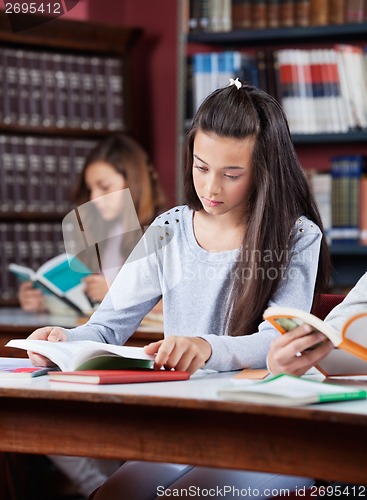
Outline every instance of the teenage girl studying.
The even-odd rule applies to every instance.
[[[86,293],[93,302],[101,302],[108,290],[119,269],[135,246],[141,235],[141,231],[123,233],[124,212],[123,197],[115,196],[105,196],[113,193],[117,193],[126,188],[130,189],[131,196],[141,227],[149,225],[167,206],[165,197],[158,181],[157,175],[151,164],[147,154],[139,144],[127,136],[117,134],[108,137],[100,142],[91,152],[87,158],[72,194],[72,200],[77,207],[89,201],[94,201],[95,208],[91,207],[89,220],[83,222],[90,225],[89,230],[99,234],[102,273],[89,276],[84,280]],[[40,289],[34,288],[31,282],[25,282],[20,285],[18,296],[21,307],[25,310],[31,312],[43,312],[48,309],[45,296]],[[87,256],[85,263],[94,269],[94,265]]]
[[[286,305],[310,310],[315,293],[321,292],[328,281],[329,257],[319,214],[293,147],[285,115],[277,101],[252,85],[242,84],[236,78],[226,87],[215,91],[204,100],[194,118],[186,139],[184,170],[185,205],[176,207],[156,218],[122,268],[100,306],[85,325],[69,330],[57,327],[44,327],[33,332],[29,338],[58,341],[87,339],[116,344],[124,344],[145,315],[162,299],[165,334],[164,340],[146,345],[145,352],[156,355],[155,366],[194,372],[201,367],[221,371],[265,367],[270,344],[279,334],[270,324],[262,320],[262,314],[269,305]],[[193,485],[202,488],[221,487],[227,483],[239,488],[249,487],[290,488],[310,485],[312,481],[304,478],[241,471],[212,469],[173,464],[127,462],[95,493],[95,500],[126,499],[142,500],[156,498],[158,485],[171,488],[183,488]],[[50,365],[48,359],[30,352],[30,357],[35,365]]]

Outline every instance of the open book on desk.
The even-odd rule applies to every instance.
[[[367,396],[367,392],[357,387],[348,387],[314,381],[288,375],[278,375],[266,379],[262,381],[250,382],[245,385],[229,387],[225,387],[219,390],[218,394],[224,399],[235,401],[279,405],[296,406],[317,403],[335,402],[346,401],[357,399],[365,399]]]
[[[22,339],[13,339],[6,344],[7,346],[24,349],[46,356],[60,368],[61,372],[51,371],[50,376],[50,381],[83,383],[88,384],[112,384],[146,382],[155,382],[179,380],[187,380],[190,376],[189,372],[170,370],[154,370],[154,356],[146,354],[143,348],[127,346],[118,346],[91,341],[57,342],[49,342],[44,340]]]
[[[313,329],[321,332],[331,341],[335,348],[323,359],[315,366],[327,377],[337,376],[360,375],[367,375],[367,312],[358,314],[351,317],[346,321],[340,332],[312,314],[298,309],[287,307],[269,307],[264,313],[264,319],[270,322],[280,333],[284,334],[290,330],[300,325],[305,324],[310,325]]]
[[[91,271],[80,261],[74,257],[69,261],[66,254],[62,254],[53,258],[46,262],[35,271],[28,267],[19,265],[14,263],[9,264],[8,269],[22,281],[32,281],[34,286],[39,288],[46,294],[51,294],[69,306],[80,314],[90,315],[93,309],[93,305],[87,296],[84,292],[83,278],[91,274]]]
[[[144,369],[152,369],[154,365],[154,356],[146,354],[143,348],[139,347],[125,346],[119,346],[91,341],[80,341],[50,342],[45,340],[23,339],[12,339],[5,346],[31,351],[46,357],[59,367],[61,371],[90,370],[102,370],[107,369],[111,370],[139,368]]]

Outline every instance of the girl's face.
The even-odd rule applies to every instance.
[[[248,196],[251,189],[253,176],[252,157],[255,142],[253,138],[240,139],[221,137],[212,133],[205,133],[199,130],[194,138],[193,159],[193,179],[196,192],[206,212],[215,215],[221,215],[229,213],[243,217],[246,209]]]
[[[123,195],[122,190],[127,187],[126,180],[123,175],[116,171],[114,167],[103,161],[96,161],[88,166],[85,172],[85,183],[90,192],[90,200],[93,201],[99,213],[104,220],[109,221],[116,219],[122,213],[123,207]]]

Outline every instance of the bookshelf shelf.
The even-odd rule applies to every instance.
[[[367,23],[353,23],[351,24],[320,26],[296,27],[284,28],[237,30],[229,32],[209,32],[191,33],[187,35],[187,41],[191,43],[217,45],[255,46],[276,45],[294,43],[316,42],[319,43],[324,42],[328,43],[333,42],[365,40],[367,35]]]
[[[330,251],[332,255],[345,256],[349,256],[347,255],[354,256],[367,256],[367,246],[360,245],[356,244],[346,244],[340,243],[342,244],[335,244],[330,246]],[[367,269],[367,265],[366,263],[366,267]]]
[[[54,137],[63,137],[86,138],[99,138],[107,135],[111,133],[118,133],[123,132],[128,133],[128,128],[110,130],[105,128],[97,129],[64,128],[50,127],[36,127],[16,125],[5,125],[0,122],[0,134],[27,136],[32,135]]]
[[[53,212],[27,212],[23,211],[19,212],[11,211],[0,211],[0,219],[3,221],[36,221],[34,222],[51,221],[59,222],[67,213]]]
[[[292,134],[293,143],[299,145],[328,144],[338,144],[367,143],[367,130],[362,130],[360,131],[351,132],[345,133],[336,133],[314,134]]]

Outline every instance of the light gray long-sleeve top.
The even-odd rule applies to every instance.
[[[352,316],[363,312],[367,312],[367,272],[360,279],[343,301],[343,302],[334,308],[327,316],[324,321],[326,322],[337,330],[340,331],[345,322]]]
[[[262,322],[253,334],[236,337],[229,336],[226,331],[225,316],[230,289],[232,269],[240,250],[209,252],[200,247],[195,238],[193,227],[193,211],[186,206],[179,206],[158,217],[148,229],[122,268],[102,303],[86,324],[66,331],[69,340],[92,340],[121,345],[132,335],[145,315],[163,298],[164,330],[165,338],[172,335],[183,336],[198,336],[208,341],[212,348],[212,354],[205,368],[221,371],[237,370],[248,367],[259,368],[266,366],[266,357],[271,341],[280,334],[267,322]],[[312,303],[322,235],[319,228],[305,217],[300,217],[295,223],[295,232],[289,252],[289,263],[283,273],[277,290],[267,306],[287,306],[310,310]],[[280,258],[269,250],[263,253],[263,258]],[[260,266],[258,274],[260,280],[263,272]],[[270,268],[269,277],[274,276]]]

